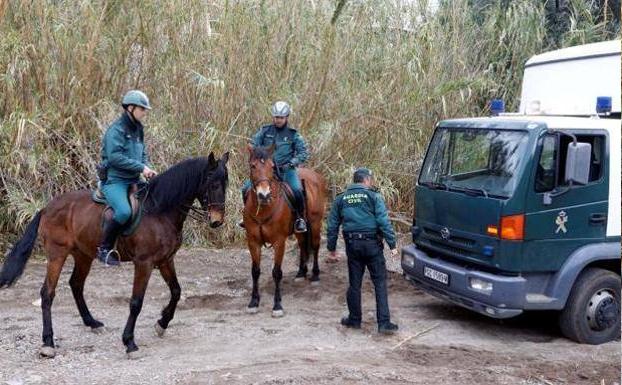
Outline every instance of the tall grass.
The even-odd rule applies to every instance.
[[[101,137],[108,124],[120,113],[119,100],[126,89],[141,88],[151,97],[154,109],[147,121],[146,139],[155,168],[162,170],[185,157],[232,151],[227,209],[230,220],[223,231],[210,232],[203,224],[191,223],[186,233],[188,242],[231,243],[243,237],[232,225],[242,209],[238,189],[248,172],[244,145],[259,126],[269,120],[268,107],[278,98],[291,102],[294,112],[290,119],[306,138],[312,155],[309,165],[325,175],[334,191],[348,183],[353,166],[365,165],[375,169],[381,189],[395,212],[410,213],[413,205],[413,182],[435,122],[442,118],[483,114],[490,97],[503,97],[511,109],[516,107],[523,64],[529,56],[554,47],[615,38],[619,29],[594,12],[591,0],[572,0],[568,28],[556,39],[550,39],[545,3],[537,0],[493,2],[477,7],[467,0],[443,1],[434,9],[424,0],[414,2],[299,0],[278,1],[210,0],[169,0],[158,2],[135,2],[118,0],[25,2],[0,0],[0,228],[3,234],[14,234],[52,197],[65,191],[92,186]]]

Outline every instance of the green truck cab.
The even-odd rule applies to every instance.
[[[402,267],[405,278],[427,292],[490,317],[510,318],[529,310],[560,310],[560,329],[566,337],[582,343],[598,344],[620,338],[620,178],[621,174],[620,77],[620,40],[569,48],[535,56],[526,63],[520,112],[489,117],[445,120],[437,124],[417,180],[415,215],[412,229],[413,243],[402,249]]]

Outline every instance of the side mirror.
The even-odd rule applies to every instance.
[[[568,145],[567,155],[566,158],[565,181],[574,184],[584,185],[588,183],[589,178],[591,155],[591,144],[578,142],[573,142]]]

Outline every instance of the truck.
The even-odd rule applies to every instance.
[[[424,291],[484,315],[499,319],[514,317],[526,311],[548,311],[559,316],[559,326],[563,335],[580,343],[599,344],[620,338],[621,242],[620,230],[621,200],[620,40],[566,48],[533,56],[525,64],[519,112],[503,113],[503,100],[491,101],[491,116],[444,120],[437,123],[415,185],[415,211],[411,230],[413,243],[401,248],[401,266],[405,278]]]

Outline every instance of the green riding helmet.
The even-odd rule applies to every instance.
[[[145,93],[139,90],[129,90],[124,96],[121,104],[124,108],[130,105],[134,105],[142,107],[148,110],[151,110],[149,99]]]

